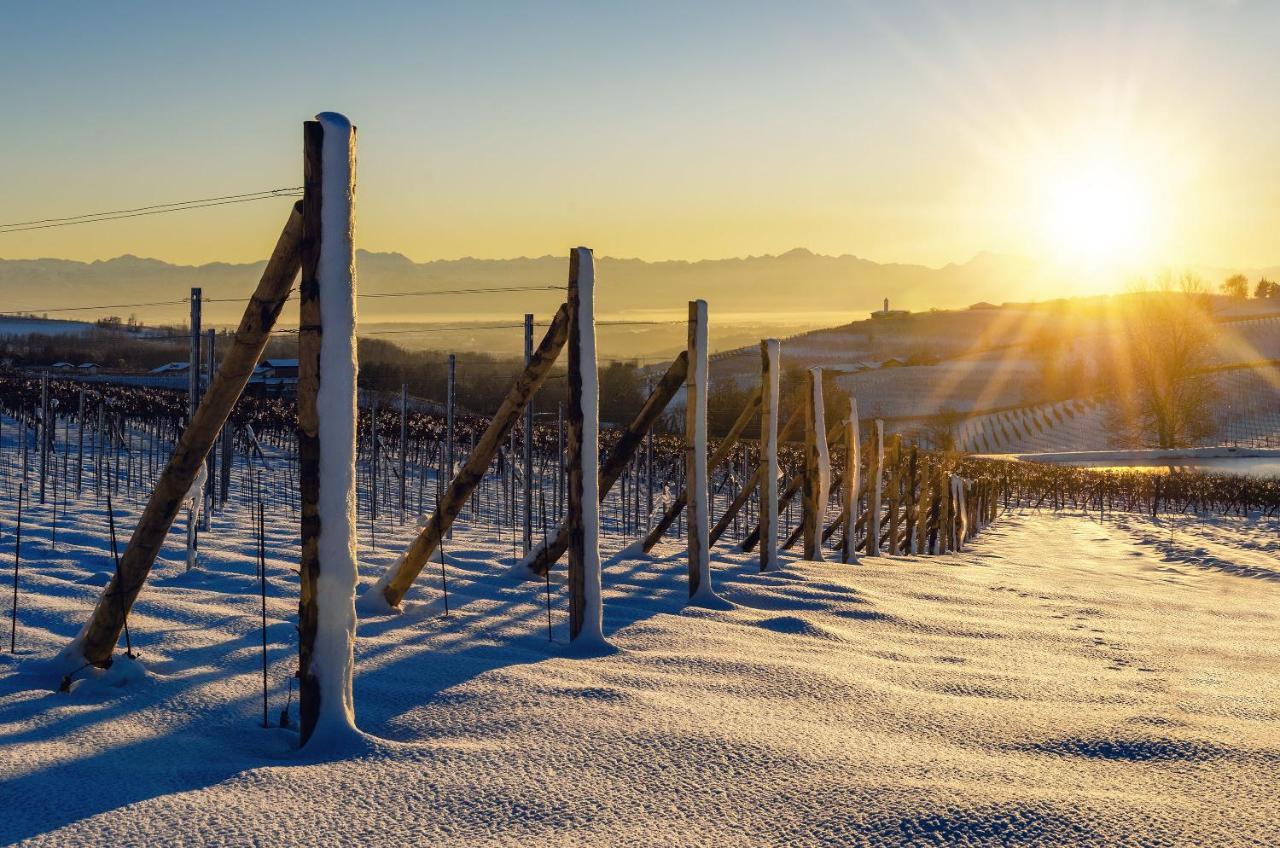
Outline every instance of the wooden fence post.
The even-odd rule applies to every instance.
[[[844,532],[841,547],[841,562],[852,563],[857,561],[854,538],[857,515],[856,503],[860,493],[860,444],[859,421],[856,398],[851,395],[845,435],[846,464],[843,482],[844,522]]]
[[[780,358],[780,340],[768,339],[760,342],[762,375],[761,380],[761,392],[760,441],[762,452],[756,476],[760,484],[759,523],[761,528],[760,567],[761,572],[779,569],[777,544],[778,518],[778,431],[781,363]],[[726,513],[727,518],[734,509],[735,502]],[[750,484],[742,489],[745,493],[750,491]]]
[[[301,554],[299,612],[299,698],[301,744],[305,746],[314,736],[327,745],[356,733],[352,687],[355,616],[354,601],[358,575],[356,556],[356,474],[357,420],[354,216],[355,170],[355,128],[341,114],[323,113],[304,124],[304,177],[302,266],[300,290],[298,410],[298,449],[300,484]]]
[[[866,524],[867,530],[867,556],[880,557],[880,525],[881,503],[884,457],[883,420],[876,418],[873,426],[870,463],[868,478],[868,516]]]
[[[157,482],[120,561],[118,569],[101,594],[88,623],[62,653],[58,664],[72,670],[86,663],[102,666],[108,664],[128,613],[141,590],[184,497],[207,453],[257,364],[299,269],[301,229],[301,207],[295,204],[241,321],[230,349],[193,419],[182,433],[172,455]],[[99,402],[100,433],[103,405]]]
[[[568,291],[568,413],[567,424],[568,504],[567,525],[569,533],[568,556],[568,577],[570,601],[570,638],[574,642],[581,638],[586,644],[603,643],[601,566],[598,540],[599,530],[599,394],[594,321],[594,264],[592,252],[583,246],[571,252]]]
[[[688,324],[688,346],[689,362],[686,381],[686,416],[685,439],[686,487],[688,506],[688,569],[689,597],[703,599],[714,597],[710,581],[709,548],[709,509],[706,405],[708,388],[707,305],[705,300],[689,301]]]
[[[825,510],[829,493],[829,455],[827,442],[823,396],[822,368],[811,368],[806,372],[805,407],[805,469],[802,500],[803,554],[806,560],[823,561],[821,538]]]

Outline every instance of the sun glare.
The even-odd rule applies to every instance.
[[[1061,261],[1092,266],[1114,266],[1140,260],[1150,248],[1154,210],[1152,194],[1138,166],[1110,156],[1100,155],[1080,158],[1054,165],[1041,175],[1040,199],[1042,236],[1047,252]]]

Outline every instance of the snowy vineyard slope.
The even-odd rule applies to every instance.
[[[6,803],[0,843],[134,845],[158,842],[300,844],[936,844],[1260,844],[1274,839],[1280,810],[1272,788],[1280,774],[1280,584],[1261,562],[1275,556],[1276,522],[1098,522],[1079,517],[1005,516],[960,555],[908,560],[890,557],[856,566],[791,562],[783,573],[760,575],[754,556],[715,550],[716,585],[736,610],[688,609],[683,542],[667,540],[655,559],[609,559],[605,569],[605,628],[620,653],[591,661],[567,657],[564,587],[551,586],[556,643],[548,642],[542,587],[505,578],[512,548],[460,523],[446,552],[452,615],[443,618],[438,579],[415,587],[403,615],[362,619],[356,649],[355,693],[363,729],[382,739],[359,758],[325,763],[299,759],[293,730],[262,730],[255,541],[246,509],[214,514],[201,570],[186,576],[180,532],[174,531],[131,621],[141,663],[82,680],[69,695],[50,692],[33,670],[79,626],[109,569],[103,515],[88,501],[64,517],[56,551],[48,550],[48,514],[34,507],[24,534],[18,661],[0,660],[0,772]],[[267,559],[272,718],[281,710],[294,657],[296,526],[287,509],[268,510]],[[407,525],[373,551],[362,527],[362,557],[376,574],[414,533]],[[1254,567],[1233,572],[1222,563],[1236,556]],[[5,520],[0,547],[12,551],[11,524]],[[626,540],[605,536],[606,555]]]

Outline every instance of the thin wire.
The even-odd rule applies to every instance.
[[[124,210],[120,213],[97,213],[93,215],[64,219],[47,219],[54,223],[42,223],[27,225],[18,223],[5,225],[0,225],[0,234],[61,227],[176,212],[283,197],[300,197],[301,192],[291,189],[278,189],[252,196],[231,196],[237,199],[225,199],[212,202],[188,201],[182,204],[170,204],[166,206],[148,207],[139,207],[140,211],[128,211]]]
[[[0,312],[0,315],[25,317],[37,313],[88,311],[106,309],[119,309],[139,307],[149,307],[169,305],[179,305],[189,303],[188,299],[179,300],[126,304],[112,304],[88,306],[50,308],[25,308],[20,310]]]

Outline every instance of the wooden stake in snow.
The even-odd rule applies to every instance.
[[[355,162],[355,128],[340,114],[324,113],[304,124],[304,178],[302,267],[300,291],[298,429],[301,506],[301,556],[299,618],[300,741],[305,746],[314,737],[329,745],[355,734],[352,678],[355,625],[354,597],[358,573],[356,557],[356,345],[354,225]]]
[[[814,367],[806,371],[805,470],[803,482],[802,516],[804,559],[818,561],[823,560],[821,540],[822,523],[829,493],[830,468],[823,397],[822,369]]]
[[[101,666],[110,659],[127,615],[144,584],[155,559],[188,490],[215,439],[256,366],[298,271],[301,233],[301,207],[295,205],[239,325],[231,347],[193,419],[182,434],[151,495],[121,560],[119,571],[102,591],[91,619],[61,655],[59,664],[74,670],[87,662]]]
[[[884,455],[883,420],[875,418],[872,442],[868,482],[869,488],[867,527],[867,555],[875,557],[880,556],[880,524]]]
[[[583,639],[586,644],[603,643],[601,566],[599,548],[599,394],[594,321],[594,260],[589,248],[579,247],[571,252],[568,291],[569,324],[567,449],[568,483],[568,571],[571,641]]]
[[[686,419],[685,436],[686,490],[688,494],[688,569],[690,598],[694,600],[710,600],[715,598],[710,579],[709,548],[710,524],[709,520],[707,434],[708,357],[707,342],[708,318],[706,300],[689,301],[688,347],[689,361],[686,383]]]
[[[760,342],[762,372],[761,377],[762,400],[760,422],[760,441],[762,452],[758,474],[760,482],[760,525],[761,529],[760,560],[761,572],[779,569],[777,545],[778,509],[778,431],[780,384],[780,342],[776,339],[767,339]]]
[[[687,376],[687,351],[682,351],[673,361],[657,386],[653,388],[640,411],[610,449],[600,470],[599,497],[603,501],[636,452],[642,440],[651,435],[651,426],[668,404]],[[568,547],[568,527],[562,523],[554,539],[545,540],[534,548],[524,563],[531,573],[541,576],[547,574],[550,567],[562,557]]]
[[[523,553],[528,556],[533,546],[533,464],[534,406],[531,398],[525,409],[522,450],[522,467]],[[528,368],[532,360],[534,347],[533,314],[524,314],[524,366]]]
[[[568,306],[559,309],[527,368],[519,375],[465,463],[445,489],[431,518],[402,557],[388,569],[362,597],[377,605],[386,604],[397,608],[405,594],[449,530],[453,522],[481,480],[497,452],[518,420],[525,405],[546,379],[568,337],[569,327]]]
[[[850,404],[845,433],[846,465],[843,477],[843,494],[845,526],[841,546],[841,562],[846,563],[857,562],[854,538],[858,512],[857,505],[860,489],[860,476],[861,467],[859,421],[856,399],[850,395]]]

